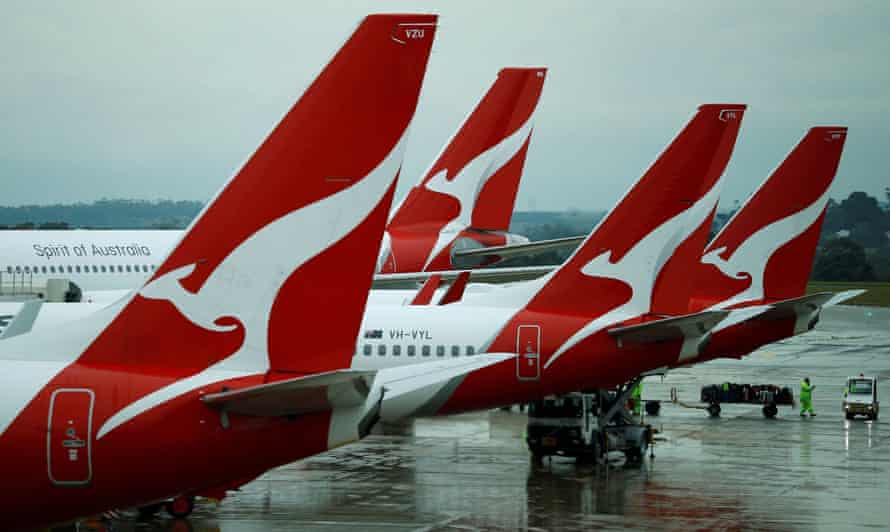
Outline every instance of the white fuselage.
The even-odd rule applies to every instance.
[[[119,297],[122,292],[111,297],[98,292],[139,289],[178,242],[183,234],[182,230],[11,230],[0,233],[0,295],[42,292],[49,279],[66,279],[77,285],[84,294],[83,301],[106,301]],[[382,270],[382,259],[389,255],[389,237],[386,233],[377,263],[377,271]],[[446,233],[451,242],[457,237],[457,233]]]
[[[462,302],[441,306],[432,305],[416,306],[404,304],[412,298],[416,290],[373,290],[370,295],[352,364],[356,369],[378,369],[455,357],[470,356],[484,351],[517,308],[486,305],[481,295],[508,288],[499,286],[484,286],[477,290],[471,288]],[[44,303],[31,330],[38,334],[52,334],[52,330],[62,324],[87,317],[107,307],[112,301],[83,303]],[[8,320],[19,312],[21,302],[0,302],[0,316]],[[434,302],[441,296],[441,290],[433,298]]]
[[[131,290],[139,287],[160,264],[179,239],[183,231],[161,230],[5,230],[0,237],[0,289],[5,293],[31,292],[45,287],[48,279],[66,279],[76,284],[86,294],[97,291]]]

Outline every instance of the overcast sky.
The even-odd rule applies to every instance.
[[[216,0],[180,2],[4,2],[0,22],[0,205],[85,201],[103,198],[208,199],[253,151],[366,13],[393,11],[438,12],[442,18],[409,143],[399,197],[415,182],[503,66],[547,66],[550,70],[539,109],[516,209],[548,210],[609,208],[648,166],[702,102],[749,103],[732,162],[727,169],[723,205],[746,198],[812,125],[846,125],[851,128],[833,194],[842,198],[857,189],[882,197],[890,181],[890,2],[737,2],[735,8],[722,1],[637,3],[580,1],[318,2],[232,2]]]

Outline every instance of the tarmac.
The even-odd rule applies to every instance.
[[[695,530],[834,530],[885,529],[890,526],[890,371],[890,309],[837,307],[826,310],[817,330],[764,348],[742,360],[719,360],[646,380],[643,398],[664,400],[660,416],[646,419],[661,432],[653,454],[637,467],[625,466],[620,459],[609,466],[583,465],[565,457],[533,463],[524,444],[525,416],[516,409],[420,420],[401,435],[376,436],[269,472],[218,504],[202,500],[188,521],[161,517],[140,522],[131,511],[107,524],[112,530],[255,531],[297,530],[430,531],[511,530],[549,531],[640,529]],[[757,405],[724,405],[720,418],[709,418],[703,410],[668,403],[671,388],[676,388],[682,402],[696,403],[702,385],[725,382],[789,385],[797,396],[802,377],[809,376],[814,384],[815,418],[801,418],[792,407],[780,407],[777,419],[764,419]],[[879,397],[887,401],[881,421],[845,421],[840,408],[844,379],[859,372],[880,377]]]

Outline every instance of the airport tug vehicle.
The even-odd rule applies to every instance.
[[[868,419],[877,420],[879,413],[879,403],[877,393],[877,377],[865,377],[861,375],[858,377],[848,377],[844,388],[842,408],[847,420],[852,420],[858,415],[864,416]]]
[[[603,463],[611,451],[619,451],[624,454],[628,463],[638,463],[642,461],[652,440],[652,428],[635,420],[625,407],[639,379],[613,390],[595,390],[551,396],[529,403],[526,442],[533,457],[538,461],[547,456],[561,456],[576,457],[579,461],[590,460]]]

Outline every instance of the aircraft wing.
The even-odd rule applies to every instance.
[[[274,416],[299,415],[345,407],[359,406],[365,402],[371,390],[371,384],[376,372],[362,370],[342,369],[224,392],[209,394],[202,397],[202,401],[211,407],[233,413],[256,416]]]
[[[459,250],[454,250],[453,254],[455,258],[462,258],[495,256],[503,259],[512,258],[518,256],[530,256],[554,250],[577,246],[587,237],[584,235],[523,243]]]
[[[383,420],[391,422],[411,417],[435,414],[463,378],[471,373],[504,361],[517,358],[515,353],[483,353],[478,355],[399,366],[380,370],[378,380],[384,388],[383,400],[380,415]]]
[[[487,268],[470,270],[469,282],[482,283],[492,283],[496,284],[529,280],[540,277],[553,270],[558,266],[530,266],[526,267],[498,268]],[[372,287],[376,289],[393,289],[416,288],[418,284],[423,284],[430,276],[439,275],[442,282],[453,282],[460,274],[462,270],[447,271],[386,274],[375,274]]]
[[[204,403],[216,409],[238,414],[269,417],[306,414],[340,408],[356,407],[365,403],[369,395],[380,396],[373,391],[383,389],[382,416],[386,419],[397,419],[400,411],[412,413],[429,404],[439,391],[454,381],[472,372],[515,357],[515,353],[484,353],[479,355],[411,364],[376,370],[344,369],[259,385],[231,391],[209,394],[202,397]]]

